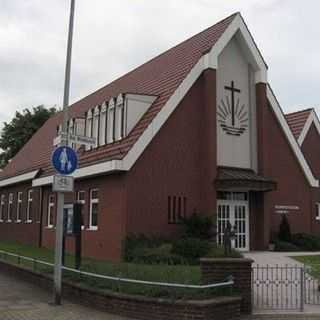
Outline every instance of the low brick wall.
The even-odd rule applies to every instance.
[[[196,301],[186,301],[182,300],[176,301],[172,301],[165,299],[159,299],[128,295],[117,293],[102,293],[73,284],[69,283],[63,283],[63,296],[69,300],[103,310],[110,313],[142,320],[204,320],[233,320],[240,319],[240,307],[241,297],[221,297],[208,300]],[[2,262],[0,262],[0,272],[5,272],[16,278],[30,282],[43,288],[48,290],[52,289],[53,282],[51,278],[43,275]]]
[[[204,258],[200,260],[201,264],[202,282],[205,284],[223,281],[229,276],[232,275],[235,283],[234,287],[239,293],[242,298],[241,307],[241,312],[246,313],[252,313],[252,293],[251,278],[252,266],[253,260],[249,259],[235,258]]]

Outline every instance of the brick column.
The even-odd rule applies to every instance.
[[[228,276],[232,275],[235,283],[233,288],[238,291],[242,298],[241,307],[241,313],[252,313],[252,301],[251,303],[252,295],[251,276],[253,260],[249,259],[237,258],[204,258],[200,260],[201,265],[202,281],[203,284],[207,284],[212,283],[225,281]]]

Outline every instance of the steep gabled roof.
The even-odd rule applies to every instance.
[[[292,132],[297,141],[306,123],[308,118],[313,110],[310,108],[291,113],[286,114],[285,117]]]
[[[131,93],[153,95],[158,97],[140,121],[127,137],[120,141],[100,147],[90,151],[83,152],[79,155],[80,159],[80,168],[110,160],[123,159],[152,121],[160,111],[202,56],[212,48],[238,14],[236,13],[219,22],[213,26],[185,41],[102,88],[72,105],[70,111],[70,117],[83,117],[85,112],[89,109],[123,93]],[[56,134],[56,126],[62,122],[62,114],[60,113],[47,121],[13,159],[0,174],[0,180],[19,175],[35,170],[41,169],[44,176],[52,174],[50,160],[53,147],[53,140]]]

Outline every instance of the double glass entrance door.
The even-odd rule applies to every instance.
[[[223,245],[224,235],[224,231],[227,226],[227,222],[229,221],[235,233],[235,237],[233,243],[235,248],[241,251],[249,251],[249,215],[248,200],[217,200],[217,241],[219,245]]]

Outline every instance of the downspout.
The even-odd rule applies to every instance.
[[[38,246],[39,248],[42,247],[42,234],[43,216],[43,188],[44,187],[40,186],[39,195],[39,201],[40,205],[39,212],[40,217],[39,230],[39,239]]]

